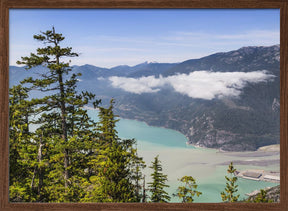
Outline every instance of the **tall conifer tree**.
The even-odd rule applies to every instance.
[[[103,201],[116,202],[133,202],[140,201],[140,197],[138,195],[139,188],[136,184],[136,178],[139,183],[140,178],[139,168],[144,168],[145,166],[142,158],[138,157],[136,148],[134,148],[135,143],[135,139],[126,139],[122,140],[118,137],[116,127],[116,122],[119,121],[113,113],[113,108],[114,100],[112,99],[108,108],[100,107],[99,116],[99,123],[98,127],[99,133],[99,145],[96,152],[95,151],[94,170],[98,177],[95,181],[102,185],[99,189],[94,189],[95,193],[93,197],[97,197],[95,194]]]
[[[137,154],[134,139],[122,140],[118,138],[116,127],[117,120],[113,112],[114,99],[108,108],[99,107],[99,115],[100,121],[98,125],[92,121],[83,107],[95,98],[95,95],[88,92],[77,92],[76,88],[79,74],[73,74],[68,62],[64,62],[63,58],[78,56],[70,47],[63,48],[59,45],[64,39],[63,35],[56,33],[54,28],[33,37],[44,44],[44,48],[38,48],[36,52],[27,57],[23,57],[17,64],[25,64],[27,70],[39,66],[45,66],[37,69],[39,76],[35,78],[29,77],[22,81],[20,85],[15,87],[10,90],[10,171],[10,199],[14,201],[65,202],[109,202],[139,202],[141,197],[140,182],[142,178],[141,169],[145,167],[144,162]],[[36,90],[42,94],[41,98],[29,99],[30,90]],[[33,132],[28,128],[31,123],[37,126]],[[93,101],[94,107],[98,107],[100,100]],[[30,114],[34,114],[32,118],[28,118]]]
[[[32,114],[33,106],[29,105],[28,96],[29,89],[25,88],[19,84],[9,89],[9,164],[10,166],[9,171],[10,201],[34,201],[35,197],[31,188],[28,184],[29,184],[29,180],[26,178],[30,178],[31,174],[33,170],[30,160],[27,155],[35,147],[29,147],[31,134],[29,131],[29,120],[30,111]]]
[[[55,169],[49,173],[52,180],[54,179],[58,180],[59,189],[60,193],[64,191],[66,196],[62,197],[56,194],[52,201],[69,201],[74,197],[70,195],[76,190],[72,190],[69,194],[69,189],[73,188],[73,181],[80,182],[74,176],[78,175],[79,171],[76,173],[75,166],[79,167],[78,155],[86,153],[85,142],[89,136],[92,139],[90,127],[95,125],[89,118],[86,111],[81,108],[87,104],[89,100],[93,100],[95,95],[87,92],[77,93],[76,90],[77,77],[81,75],[71,73],[72,69],[69,66],[69,62],[65,62],[64,58],[78,56],[78,54],[73,52],[71,47],[61,47],[60,43],[65,39],[62,34],[56,33],[54,27],[52,29],[37,35],[33,37],[44,44],[44,48],[38,48],[36,54],[34,53],[27,57],[22,57],[22,60],[17,62],[19,64],[25,64],[27,69],[41,65],[45,67],[46,71],[41,71],[38,78],[26,78],[23,83],[31,89],[37,90],[43,93],[43,98],[35,100],[38,106],[37,110],[41,111],[41,115],[38,119],[37,123],[42,125],[42,131],[50,135],[53,139],[55,146],[53,158],[55,162],[50,163]],[[63,175],[63,180],[54,177]],[[61,187],[61,181],[64,181],[64,188]],[[95,101],[94,106],[98,105],[99,101]],[[38,138],[39,141],[43,141],[43,138]],[[58,165],[62,163],[62,168]],[[53,171],[55,175],[50,175]],[[49,192],[55,192],[53,189]],[[84,166],[81,173],[83,174]],[[56,173],[56,170],[61,172]]]
[[[237,179],[238,179],[235,175],[234,177],[234,173],[236,170],[233,165],[233,162],[231,162],[226,172],[230,174],[230,177],[226,176],[225,177],[227,181],[226,184],[225,192],[221,192],[222,201],[227,202],[234,202],[238,201],[238,199],[240,195],[234,195],[237,193],[238,189],[237,190],[238,185],[236,185]]]
[[[162,166],[159,159],[157,158],[160,156],[156,156],[154,159],[154,163],[153,161],[151,166],[148,167],[154,170],[152,174],[151,173],[152,178],[152,182],[150,182],[149,181],[148,186],[151,193],[151,201],[154,202],[166,202],[170,201],[171,197],[168,194],[164,189],[165,187],[169,187],[170,186],[164,183],[167,181],[167,175],[164,175],[162,172]]]

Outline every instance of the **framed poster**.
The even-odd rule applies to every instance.
[[[250,209],[283,210],[287,209],[286,172],[287,115],[285,93],[287,50],[286,2],[259,1],[255,2],[205,1],[200,2],[188,1],[117,1],[113,2],[95,1],[61,1],[56,6],[48,1],[1,1],[2,20],[1,43],[1,98],[1,135],[1,162],[3,169],[1,176],[1,208],[6,209],[93,209],[137,209],[141,210],[186,209],[206,210],[211,209]],[[249,203],[252,202],[275,202],[273,203]]]

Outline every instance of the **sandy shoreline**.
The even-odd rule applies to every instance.
[[[264,146],[259,148],[258,150],[254,151],[226,151],[219,148],[210,148],[203,146],[198,145],[200,144],[195,144],[189,143],[189,141],[185,142],[187,146],[191,146],[196,148],[197,149],[206,149],[217,150],[217,153],[226,153],[228,156],[230,152],[231,153],[239,153],[237,156],[242,157],[256,157],[271,156],[280,154],[280,144],[270,145]],[[177,130],[176,130],[169,128],[159,126],[155,126],[151,125],[145,121],[141,121],[136,119],[131,119],[123,118],[119,117],[119,119],[131,120],[140,122],[144,122],[147,125],[153,127],[158,127],[170,130],[176,131],[182,134],[186,137],[187,140],[189,140],[189,138],[184,134]],[[100,109],[89,106],[85,106],[82,108],[89,110],[98,110]],[[241,154],[242,152],[244,153],[242,154]],[[246,154],[249,153],[251,154]]]
[[[268,166],[278,164],[280,163],[280,159],[275,159],[271,160],[236,160],[230,161],[235,165],[243,165],[260,166]],[[231,163],[228,161],[226,162],[221,163],[218,165],[228,165]]]
[[[189,148],[190,144],[185,146],[186,137],[175,136],[175,140],[184,144],[175,144],[175,142],[169,142],[171,137],[174,137],[171,131],[178,132],[169,128],[168,135],[163,136],[164,131],[156,126],[152,126],[152,128],[148,128],[144,125],[151,126],[143,121],[133,120],[142,123],[120,121],[118,127],[122,132],[123,137],[129,138],[131,136],[137,139],[137,143],[138,155],[143,158],[147,166],[142,173],[146,176],[146,182],[151,182],[151,176],[152,171],[149,167],[156,156],[158,155],[162,165],[164,174],[168,175],[168,183],[171,187],[167,190],[170,194],[174,193],[179,184],[178,179],[186,175],[192,176],[196,179],[200,189],[205,193],[198,202],[219,202],[221,199],[219,194],[225,186],[225,176],[227,173],[227,168],[231,161],[235,163],[234,167],[239,171],[243,171],[247,169],[259,169],[267,171],[280,171],[279,152],[268,150],[271,148],[250,152],[223,152],[218,149],[208,148],[193,145]],[[239,181],[240,188],[239,191],[243,194],[248,193],[260,188],[272,185],[264,181],[256,182],[252,180],[241,179]],[[88,106],[86,110],[98,110]],[[260,163],[254,160],[264,160]],[[122,118],[120,120],[131,120]]]
[[[241,152],[242,156],[238,156],[239,152],[219,153],[215,149],[193,148],[176,148],[164,149],[160,146],[156,147],[154,146],[150,148],[148,143],[145,143],[149,146],[144,147],[139,144],[139,155],[145,157],[146,162],[149,166],[153,158],[158,155],[163,164],[163,169],[176,175],[180,175],[181,171],[185,175],[189,175],[192,169],[194,175],[198,177],[205,177],[214,171],[217,166],[221,166],[226,167],[232,162],[237,169],[238,164],[240,166],[254,166],[257,168],[264,168],[265,170],[276,171],[280,171],[280,154],[262,154],[258,154],[256,160],[252,152]]]
[[[259,169],[266,172],[275,171],[280,172],[280,163],[278,155],[274,155],[261,157],[256,158],[260,160],[257,162],[253,161],[254,157],[250,157],[252,152],[248,152],[244,157],[245,151],[242,157],[237,156],[238,153],[229,153],[229,157],[226,153],[218,153],[216,149],[193,148],[168,148],[149,143],[144,143],[140,141],[138,154],[145,159],[147,167],[150,166],[155,156],[159,155],[159,159],[161,162],[163,169],[163,173],[168,175],[168,183],[170,186],[169,192],[173,193],[179,184],[178,179],[185,175],[189,175],[196,179],[199,186],[199,190],[206,194],[201,197],[207,197],[207,199],[199,198],[198,202],[215,202],[222,199],[213,199],[220,196],[220,192],[225,188],[225,177],[227,174],[227,168],[231,161],[234,163],[234,167],[239,171],[245,171],[251,169]],[[267,180],[254,181],[243,178],[238,181],[240,189],[243,198],[245,194],[271,185],[271,181]],[[150,176],[152,172],[150,168],[146,168],[143,173],[146,175],[147,182],[150,182]]]

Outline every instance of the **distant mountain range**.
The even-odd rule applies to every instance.
[[[108,69],[89,65],[73,66],[73,71],[82,73],[79,82],[78,90],[86,90],[95,93],[97,97],[103,99],[103,104],[107,105],[111,97],[116,98],[115,111],[120,117],[144,121],[150,125],[165,127],[177,130],[187,136],[190,144],[212,148],[217,148],[228,151],[238,151],[255,150],[261,146],[279,143],[280,139],[280,63],[280,45],[265,47],[244,47],[237,50],[223,53],[218,53],[198,59],[193,59],[178,63],[150,63],[146,62],[132,67],[123,65]],[[37,67],[32,70],[27,71],[20,67],[10,66],[10,86],[14,85],[27,76],[37,77],[37,71],[44,71],[45,67]]]

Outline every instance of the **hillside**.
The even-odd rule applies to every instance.
[[[90,65],[78,66],[73,66],[74,71],[82,73],[78,89],[91,91],[95,93],[97,97],[103,99],[104,106],[112,96],[116,99],[115,110],[120,117],[144,121],[151,125],[175,129],[187,136],[190,144],[206,147],[217,148],[228,151],[240,151],[255,150],[264,145],[278,144],[280,140],[279,134],[280,122],[280,84],[279,80],[280,72],[279,55],[280,49],[279,45],[267,47],[244,47],[234,51],[222,53],[218,53],[205,57],[172,64],[150,63],[146,62],[132,67],[123,65],[112,68],[101,68]],[[10,66],[10,85],[14,84],[22,78],[27,77],[27,73],[24,69]],[[262,80],[256,75],[265,76]],[[207,86],[202,85],[208,81]],[[225,86],[219,88],[218,85]]]
[[[267,195],[266,194],[267,199],[273,201],[271,202],[279,203],[280,201],[280,185],[274,187],[268,188],[265,190]],[[250,196],[249,196],[247,200],[251,200],[251,201],[255,200],[255,199],[258,195],[260,191],[256,191],[254,195]]]
[[[234,71],[248,72],[260,70],[265,70],[274,75],[274,80],[257,83],[249,83],[241,90],[241,94],[236,97],[231,97],[215,98],[211,100],[191,98],[169,90],[162,90],[156,93],[146,93],[139,95],[127,94],[118,98],[117,111],[122,117],[136,119],[147,122],[148,124],[175,129],[186,135],[189,139],[189,143],[204,147],[219,148],[228,151],[236,151],[255,150],[259,147],[272,144],[279,143],[279,130],[280,126],[279,105],[280,90],[279,75],[279,46],[274,46],[270,47],[248,47],[242,48],[236,51],[215,54],[201,59],[185,61],[164,72],[166,76],[178,73],[183,73],[187,74],[194,71],[205,70],[210,70],[213,72],[236,72]]]

